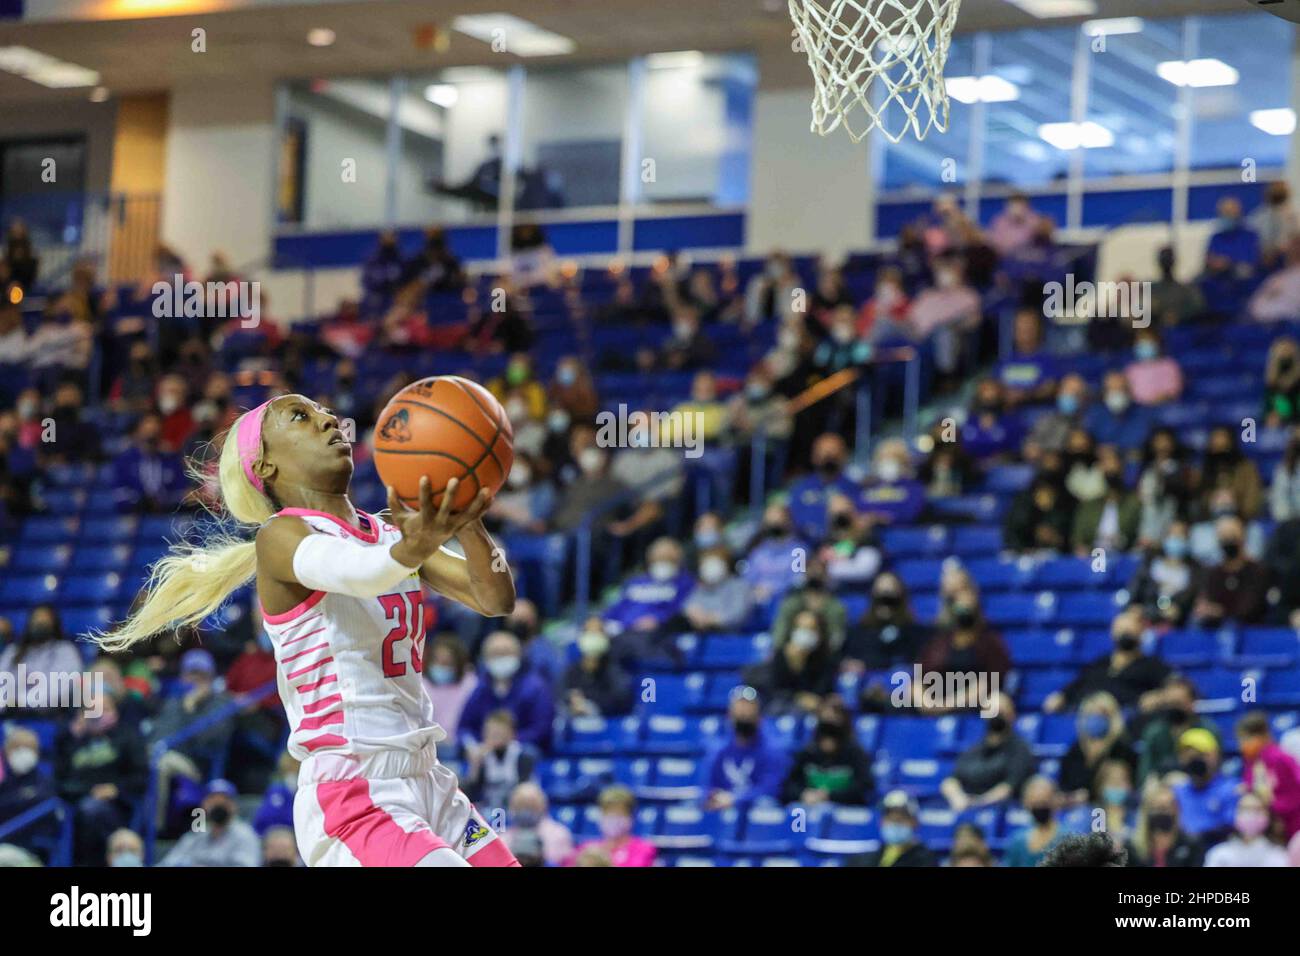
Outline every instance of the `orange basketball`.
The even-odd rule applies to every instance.
[[[379,415],[375,433],[375,465],[385,486],[392,486],[405,506],[419,508],[419,478],[429,476],[436,507],[442,503],[442,490],[452,478],[461,480],[451,506],[456,512],[467,508],[482,487],[494,494],[502,487],[513,463],[512,429],[503,407],[486,388],[459,376],[435,376],[413,383],[396,394]]]

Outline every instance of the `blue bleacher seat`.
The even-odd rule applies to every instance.
[[[1233,662],[1241,666],[1278,667],[1294,667],[1300,659],[1300,636],[1293,629],[1249,629],[1242,633],[1240,644]]]
[[[833,806],[814,816],[816,826],[810,825],[806,848],[817,853],[838,854],[857,854],[869,852],[879,847],[878,821],[875,812],[868,807],[846,806]]]
[[[1186,629],[1168,632],[1161,637],[1159,644],[1159,654],[1169,665],[1180,668],[1199,667],[1211,664],[1216,660],[1218,644],[1215,634],[1199,629]]]
[[[1012,660],[1016,666],[1063,666],[1072,662],[1075,657],[1075,632],[1071,629],[1064,628],[1053,630],[1034,629],[1004,632],[1002,636],[1008,648]]]
[[[644,718],[641,745],[643,752],[657,754],[697,754],[703,749],[703,737],[700,725],[700,718],[676,715],[658,714],[649,714]]]
[[[13,550],[9,563],[4,569],[4,573],[33,574],[62,573],[70,563],[73,551],[72,547],[66,544],[55,545],[43,544],[20,545]]]
[[[951,549],[954,554],[966,556],[992,556],[1002,549],[1002,532],[1000,527],[995,525],[966,525],[953,528]]]
[[[921,717],[891,717],[883,722],[878,749],[884,751],[895,761],[907,758],[926,758],[936,756],[940,751],[940,731],[936,719]]]
[[[71,575],[63,579],[58,592],[60,601],[76,605],[99,605],[115,600],[123,588],[123,576],[114,570],[97,574]]]

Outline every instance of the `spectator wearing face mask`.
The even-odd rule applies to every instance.
[[[1160,277],[1152,283],[1149,299],[1151,319],[1162,327],[1172,327],[1201,317],[1206,311],[1205,299],[1197,284],[1180,281],[1176,274],[1176,257],[1173,248],[1166,245],[1157,252],[1157,260]]]
[[[654,844],[633,833],[636,802],[630,790],[621,786],[613,786],[602,791],[598,799],[600,838],[590,841],[578,847],[575,857],[570,859],[568,865],[577,865],[577,859],[587,852],[596,851],[607,857],[610,865],[617,867],[646,867],[654,865],[657,852]]]
[[[632,681],[619,663],[610,655],[610,641],[598,617],[591,617],[576,639],[578,659],[569,665],[562,679],[562,694],[568,713],[577,716],[621,717],[629,713],[634,703],[634,694]]]
[[[897,267],[887,266],[878,271],[874,292],[863,304],[857,320],[857,333],[860,338],[872,344],[905,336],[907,332],[911,301],[907,295],[903,274]]]
[[[1049,402],[1054,398],[1060,373],[1058,360],[1043,348],[1042,311],[1025,306],[1017,310],[1013,324],[1012,356],[998,363],[995,372],[996,379],[1002,388],[1006,404],[1011,407]]]
[[[851,857],[844,865],[852,867],[930,867],[938,865],[938,860],[918,837],[919,806],[913,797],[903,790],[894,790],[886,794],[880,805],[880,826],[881,848]]]
[[[799,554],[807,555],[809,544],[796,533],[789,508],[774,502],[765,508],[759,531],[746,556],[743,575],[757,603],[764,604],[783,594],[801,579],[796,558]]]
[[[1103,484],[1099,495],[1080,500],[1073,519],[1072,541],[1076,554],[1086,559],[1097,547],[1109,552],[1130,550],[1136,542],[1141,518],[1141,503],[1136,493],[1126,486],[1124,465],[1115,447],[1107,445],[1098,450],[1095,472]]]
[[[31,809],[57,796],[56,786],[51,774],[40,766],[40,753],[39,740],[35,732],[16,723],[9,723],[3,733],[3,759],[0,763],[0,826]],[[52,817],[48,817],[6,838],[9,842],[42,857],[43,850],[54,845],[58,837],[58,822]]]
[[[1222,517],[1216,523],[1219,548],[1224,560],[1205,571],[1194,609],[1195,618],[1205,626],[1213,627],[1227,621],[1249,624],[1262,622],[1268,609],[1267,598],[1270,581],[1267,567],[1247,557],[1245,550],[1245,533],[1241,519],[1234,517]]]
[[[542,421],[546,419],[548,410],[546,388],[535,378],[531,357],[525,352],[517,352],[509,357],[505,371],[502,375],[489,381],[488,387],[495,397],[504,404],[512,396],[517,397],[524,402],[528,414],[533,420]]]
[[[1153,328],[1145,328],[1136,333],[1132,361],[1125,367],[1124,372],[1132,399],[1142,406],[1153,406],[1175,401],[1181,396],[1184,384],[1181,368],[1176,360],[1161,353],[1160,337]]]
[[[489,516],[499,527],[508,532],[539,534],[544,532],[557,506],[558,499],[553,483],[547,478],[536,471],[532,456],[516,448],[516,456],[505,486],[493,500]]]
[[[570,830],[550,815],[547,798],[540,786],[532,782],[524,782],[515,787],[509,798],[508,808],[508,825],[501,835],[508,847],[518,855],[517,843],[532,836],[537,838],[541,858],[544,865],[559,866],[574,854],[574,841]]]
[[[680,303],[673,311],[671,336],[661,347],[657,360],[657,367],[672,371],[690,371],[706,367],[711,363],[716,353],[716,347],[701,326],[698,308],[688,303]]]
[[[974,399],[968,416],[960,431],[962,445],[969,454],[981,462],[996,462],[1017,454],[1022,444],[1024,433],[1018,416],[1009,413],[1003,388],[996,378],[983,378],[976,385]]]
[[[1277,743],[1273,737],[1267,715],[1261,711],[1253,711],[1243,716],[1236,725],[1236,734],[1244,765],[1243,782],[1247,790],[1257,795],[1265,806],[1281,823],[1284,835],[1288,840],[1300,832],[1300,762]]]
[[[144,843],[142,838],[132,830],[124,827],[112,832],[107,843],[106,861],[109,867],[131,868],[144,867]]]
[[[828,582],[837,587],[857,587],[869,584],[879,570],[883,559],[872,532],[874,522],[870,517],[857,513],[852,502],[837,496],[831,502],[828,539],[818,551],[818,559],[825,568]]]
[[[1004,855],[1004,864],[1009,867],[1034,867],[1068,832],[1057,817],[1062,802],[1055,783],[1050,777],[1040,775],[1031,778],[1024,787],[1022,805],[1030,819],[1029,823],[1012,834]]]
[[[775,648],[772,658],[759,668],[763,676],[755,682],[764,686],[772,713],[815,713],[824,697],[834,690],[839,660],[828,644],[825,621],[816,611],[804,610],[794,616],[787,640]]]
[[[981,720],[985,730],[982,739],[960,754],[949,777],[941,783],[941,792],[953,810],[960,813],[972,807],[988,806],[1019,798],[1024,786],[1036,770],[1036,761],[1028,744],[1015,730],[1015,706],[1009,695],[1000,694],[995,711]]]
[[[1264,401],[1265,423],[1270,429],[1287,426],[1300,422],[1300,344],[1292,336],[1282,336],[1274,340],[1269,349],[1265,370],[1265,384]]]
[[[954,255],[935,260],[934,286],[922,290],[913,301],[909,322],[912,336],[919,341],[934,341],[935,364],[943,380],[949,380],[957,371],[962,359],[963,346],[962,337],[977,327],[982,316],[979,294],[967,283],[965,263],[961,257]]]
[[[1019,493],[1013,500],[1004,523],[1003,535],[1006,548],[1021,553],[1043,551],[1059,553],[1068,550],[1073,520],[1072,498],[1061,489],[1057,481],[1041,473],[1026,490]]]
[[[484,719],[482,744],[467,748],[467,769],[462,779],[466,795],[477,804],[484,807],[499,808],[506,806],[510,794],[519,783],[532,779],[539,757],[536,749],[516,739],[514,718],[510,710],[502,709],[491,713]]]
[[[1043,453],[1064,451],[1071,432],[1080,428],[1088,398],[1088,387],[1083,377],[1071,372],[1062,378],[1055,394],[1055,407],[1037,418],[1031,428],[1025,443],[1030,452],[1025,456],[1032,460]]]
[[[184,775],[196,779],[205,779],[215,760],[226,751],[235,726],[233,715],[217,716],[228,710],[232,698],[217,685],[216,663],[210,652],[202,648],[192,648],[182,655],[179,667],[180,688],[178,693],[166,700],[151,728],[150,743],[156,745],[199,721],[203,721],[206,729],[177,744],[168,751],[170,763],[175,764]]]
[[[997,862],[980,827],[970,822],[959,824],[954,831],[953,842],[946,865],[954,867],[981,867],[990,868],[996,866]]]
[[[827,318],[826,336],[816,347],[812,356],[812,364],[819,374],[826,377],[846,369],[865,366],[872,358],[873,346],[858,335],[857,320],[852,305],[844,304],[832,309]]]
[[[435,637],[426,653],[425,688],[432,705],[434,721],[445,730],[450,741],[458,738],[460,716],[466,704],[479,682],[478,674],[471,665],[468,652],[463,642],[455,634],[442,634]]]
[[[540,615],[536,604],[531,599],[519,598],[506,620],[505,628],[519,639],[522,650],[524,668],[538,676],[550,686],[557,685],[563,674],[566,664],[564,653],[556,643],[542,635],[540,628]]]
[[[1128,768],[1130,775],[1136,766],[1137,757],[1126,729],[1120,707],[1112,695],[1103,691],[1090,695],[1081,702],[1076,719],[1076,739],[1061,761],[1058,779],[1060,788],[1067,802],[1077,804],[1104,801],[1099,772],[1108,761],[1118,761]]]
[[[554,711],[554,702],[550,687],[538,676],[522,668],[522,652],[518,638],[508,631],[496,631],[485,639],[481,655],[482,669],[478,684],[469,696],[462,711],[459,726],[461,739],[473,744],[483,739],[484,727],[489,714],[504,709],[511,713],[515,722],[515,736],[520,742],[546,750],[550,744]]]
[[[916,521],[925,506],[925,490],[916,479],[906,444],[900,439],[891,439],[880,443],[875,453],[871,476],[857,496],[855,502],[857,510],[874,523],[907,525]]]
[[[556,364],[555,375],[548,389],[548,407],[563,410],[575,421],[586,422],[593,420],[599,408],[599,400],[592,376],[584,364],[575,356],[564,356]]]
[[[611,476],[623,487],[638,490],[638,499],[630,514],[610,523],[609,531],[621,538],[631,538],[635,544],[661,531],[673,502],[680,498],[685,482],[684,459],[680,448],[674,445],[667,431],[662,437],[652,433],[653,413],[646,409],[629,416],[628,446],[615,453],[610,471]],[[638,414],[645,427],[634,427]]]
[[[683,550],[675,539],[664,537],[652,542],[646,553],[646,572],[627,579],[617,599],[605,612],[603,617],[607,627],[616,636],[625,632],[655,633],[679,615],[696,583],[693,577],[683,566]]]
[[[1160,546],[1174,521],[1187,519],[1194,503],[1197,477],[1190,465],[1185,451],[1175,432],[1168,427],[1159,427],[1152,432],[1143,451],[1143,464],[1138,483],[1138,493],[1142,506],[1142,516],[1139,531],[1139,545],[1149,548]]]
[[[848,710],[837,694],[825,696],[816,709],[817,721],[811,741],[795,755],[782,789],[782,802],[807,807],[825,803],[844,805],[867,805],[874,799],[875,784],[871,768],[871,757],[854,738]]]
[[[1275,468],[1269,490],[1269,512],[1273,520],[1278,523],[1295,522],[1300,518],[1300,426],[1292,429],[1285,452]]]
[[[1129,707],[1139,703],[1145,695],[1161,687],[1170,674],[1170,668],[1159,658],[1142,652],[1142,635],[1145,623],[1138,608],[1130,607],[1118,614],[1111,626],[1112,651],[1084,666],[1062,690],[1049,695],[1044,702],[1043,710],[1052,713],[1073,709],[1095,694],[1104,692],[1116,700],[1121,707]]]
[[[728,715],[732,733],[730,738],[707,757],[703,768],[706,790],[705,809],[720,810],[736,807],[744,809],[759,799],[779,799],[789,761],[783,749],[769,744],[763,733],[761,719],[761,702],[757,691],[753,687],[741,686],[733,689],[729,696]]]
[[[698,582],[686,602],[683,613],[690,628],[698,632],[721,631],[734,631],[742,628],[751,615],[753,605],[748,584],[733,574],[730,556],[724,547],[712,547],[701,552],[698,563]]]
[[[831,432],[818,436],[813,445],[811,461],[815,473],[798,480],[791,485],[788,506],[796,528],[802,536],[810,540],[819,541],[825,536],[830,501],[836,493],[852,500],[857,497],[858,487],[843,473],[848,460],[848,450],[842,437]]]
[[[1164,867],[1197,868],[1204,865],[1205,849],[1202,841],[1182,828],[1179,815],[1179,804],[1172,790],[1166,785],[1157,785],[1146,791],[1133,832],[1128,843],[1129,865],[1139,867]]]
[[[1186,831],[1203,839],[1208,845],[1223,839],[1231,830],[1239,783],[1220,773],[1221,753],[1217,739],[1207,730],[1193,727],[1179,736],[1177,746],[1178,772],[1168,778],[1179,807],[1179,816]]]
[[[1216,491],[1231,490],[1239,515],[1246,520],[1254,519],[1262,510],[1263,500],[1262,484],[1257,467],[1242,451],[1233,429],[1227,426],[1217,426],[1210,431],[1200,473],[1200,487],[1201,505],[1208,511],[1211,507],[1211,498]]]
[[[0,654],[0,673],[16,675],[21,664],[29,682],[37,679],[36,675],[43,675],[47,686],[53,687],[62,686],[68,676],[79,674],[83,668],[83,660],[75,645],[64,636],[58,611],[53,604],[39,604],[29,613],[25,630],[19,639],[8,644]],[[0,697],[0,714],[5,711],[5,701]]]
[[[1224,518],[1241,518],[1241,513],[1232,490],[1223,486],[1208,496],[1207,509],[1202,520],[1196,521],[1188,531],[1188,541],[1191,557],[1203,566],[1218,565],[1224,558],[1218,539],[1218,522]],[[1263,557],[1267,549],[1267,535],[1260,521],[1243,519],[1245,555],[1253,560],[1258,560]]]
[[[608,506],[627,492],[626,487],[610,474],[607,450],[596,445],[594,432],[588,427],[573,429],[570,442],[571,454],[578,467],[576,476],[564,486],[551,520],[551,526],[555,531],[567,532],[576,530],[592,510]],[[604,520],[606,527],[617,515],[607,514]]]
[[[749,281],[744,294],[744,325],[750,328],[762,322],[794,315],[795,294],[802,283],[789,256],[779,250],[769,255],[762,272],[757,274]]]
[[[252,827],[239,817],[238,792],[230,781],[218,779],[208,785],[202,805],[205,823],[203,828],[186,832],[158,864],[164,867],[258,867],[262,860],[261,843]]]
[[[1258,794],[1249,792],[1237,799],[1233,820],[1233,828],[1231,834],[1224,842],[1212,847],[1206,855],[1205,867],[1288,867],[1290,863],[1286,850],[1270,841],[1267,834],[1271,823],[1269,810],[1265,802]]]
[[[83,419],[85,402],[82,390],[75,382],[63,382],[55,392],[51,418],[53,422],[53,442],[43,443],[40,448],[42,464],[62,463],[101,460],[99,429]]]
[[[273,826],[262,835],[262,858],[261,867],[292,868],[302,865],[297,850],[295,834],[292,826]]]
[[[1146,695],[1151,704],[1144,712],[1151,716],[1142,733],[1136,780],[1145,783],[1153,778],[1158,779],[1179,769],[1177,742],[1187,730],[1200,728],[1218,737],[1214,725],[1196,715],[1197,692],[1191,681],[1180,675],[1171,675],[1160,689],[1159,694]]]
[[[954,588],[941,611],[937,631],[921,652],[920,663],[923,671],[941,674],[972,673],[996,675],[999,680],[1005,680],[1011,668],[1010,656],[1000,635],[991,628],[984,617],[978,592],[971,583],[961,583]],[[913,689],[919,697],[923,688],[918,686]]]
[[[188,487],[182,463],[178,455],[165,451],[161,444],[161,419],[155,414],[150,413],[143,416],[135,427],[131,444],[115,458],[112,464],[112,483],[114,496],[118,510],[124,512],[164,513],[173,511],[181,502]]]
[[[1155,423],[1151,409],[1133,402],[1125,375],[1121,371],[1111,370],[1104,375],[1101,401],[1092,403],[1086,409],[1083,421],[1084,428],[1102,442],[1116,446],[1128,457],[1136,457]]]
[[[799,586],[787,594],[778,606],[771,631],[775,648],[779,648],[790,638],[795,625],[795,620],[802,612],[809,611],[816,615],[824,630],[829,649],[837,653],[842,647],[847,631],[847,611],[842,601],[830,591],[827,567],[820,557],[811,558]]]
[[[928,638],[928,629],[915,619],[905,585],[893,571],[884,571],[872,583],[871,602],[861,618],[849,628],[843,649],[842,670],[855,673],[886,668],[894,664],[914,661]]]

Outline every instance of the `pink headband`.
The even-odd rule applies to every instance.
[[[255,473],[253,467],[261,452],[262,428],[265,413],[272,400],[268,400],[241,417],[237,429],[236,438],[238,455],[245,474],[253,486],[260,492],[265,493],[263,482]]]

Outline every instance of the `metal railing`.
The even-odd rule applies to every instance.
[[[72,862],[72,811],[66,802],[57,797],[51,797],[0,824],[0,843],[4,843],[12,836],[52,815],[59,821],[59,838],[49,860],[50,866],[70,866]]]

